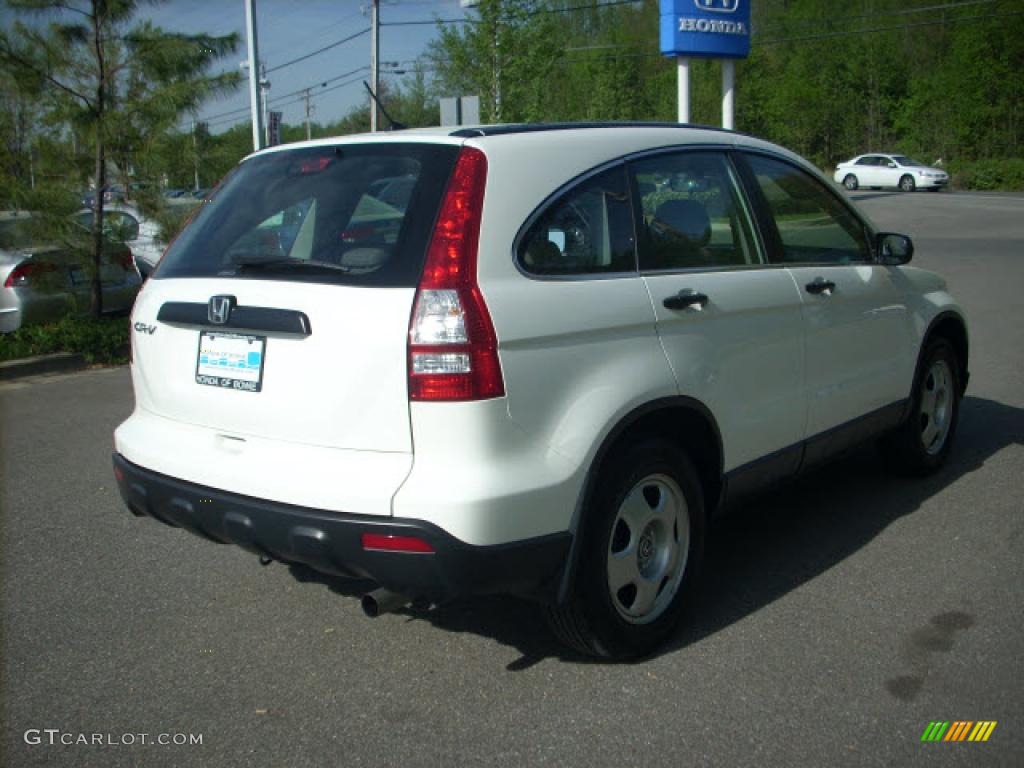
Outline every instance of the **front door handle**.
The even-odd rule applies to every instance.
[[[825,293],[830,294],[835,291],[836,286],[834,282],[824,279],[819,277],[805,286],[806,290],[812,294],[820,294]]]
[[[700,309],[704,308],[708,302],[708,297],[702,293],[685,291],[681,291],[677,294],[663,299],[663,306],[668,309],[673,310],[681,310],[693,307]]]

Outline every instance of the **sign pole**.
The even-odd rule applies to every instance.
[[[735,70],[734,61],[730,59],[722,59],[722,128],[729,130],[734,130],[734,76]]]
[[[263,112],[261,108],[260,76],[258,66],[258,48],[256,20],[255,0],[246,0],[246,19],[251,116],[252,120],[253,148],[256,152],[264,147]]]
[[[690,61],[688,57],[681,56],[677,57],[678,79],[678,123],[686,124],[690,122],[690,82],[689,65]]]
[[[722,126],[728,130],[734,130],[735,82],[735,60],[749,57],[751,42],[751,9],[748,0],[659,0],[659,47],[662,55],[676,59],[678,76],[678,121],[684,124],[690,123],[692,105],[690,83],[690,59],[718,60],[722,61]]]

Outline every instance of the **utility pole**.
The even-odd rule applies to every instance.
[[[197,123],[193,118],[192,123],[192,129],[194,152],[194,190],[200,189],[198,148],[197,135]]]
[[[266,66],[265,62],[261,62],[260,67],[260,78],[259,82],[261,97],[263,126],[265,130],[264,141],[264,146],[270,146],[270,128],[268,118],[268,96],[271,85],[270,81],[266,77]]]
[[[246,8],[246,25],[248,41],[248,57],[249,85],[253,139],[253,146],[254,150],[262,149],[265,144],[263,124],[263,111],[261,107],[261,96],[259,80],[258,58],[258,47],[256,29],[256,21],[255,0],[245,0]]]
[[[310,120],[312,112],[311,95],[311,90],[307,88],[303,91],[303,95],[305,102],[305,114],[306,136],[307,140],[311,140],[311,122]]]
[[[379,99],[379,0],[373,0],[371,14],[371,79],[373,96],[370,100],[370,130],[375,133],[378,129],[378,114],[377,99]]]

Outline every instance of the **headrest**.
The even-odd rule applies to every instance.
[[[684,238],[695,245],[702,246],[708,243],[711,238],[711,227],[709,217],[704,206],[695,201],[686,199],[667,200],[659,206],[655,214],[655,228],[662,237],[671,237]]]

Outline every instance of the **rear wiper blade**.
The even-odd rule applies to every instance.
[[[233,263],[241,267],[249,268],[274,270],[279,269],[316,269],[330,271],[335,271],[347,273],[351,271],[350,267],[323,261],[313,260],[305,260],[270,257],[239,256],[233,259]]]

